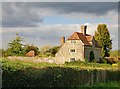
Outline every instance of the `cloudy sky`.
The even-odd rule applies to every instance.
[[[24,41],[22,42],[25,44],[33,44],[40,47],[46,45],[50,45],[54,46],[60,44],[60,38],[65,35],[66,39],[75,31],[81,32],[80,31],[80,26],[84,24],[88,25],[87,33],[94,35],[94,33],[97,28],[98,24],[102,23],[107,24],[111,37],[113,41],[113,49],[117,49],[118,47],[118,3],[116,2],[3,2],[2,5],[2,19],[1,18],[0,20],[2,20],[2,29],[0,31],[0,35],[2,35],[2,47],[0,44],[0,47],[6,48],[8,43],[13,39],[15,38],[15,34],[18,33],[22,37]]]

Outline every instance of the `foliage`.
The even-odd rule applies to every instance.
[[[43,46],[40,50],[39,57],[50,57],[48,56],[54,57],[59,48],[59,46],[54,46],[52,47],[48,45],[47,46]]]
[[[28,53],[29,51],[34,50],[35,51],[35,55],[38,55],[39,53],[39,48],[37,46],[31,45],[27,45],[25,46],[24,47],[24,54]]]
[[[55,46],[51,48],[50,47],[49,52],[50,52],[52,56],[56,56],[55,55],[59,49],[59,46]]]
[[[9,43],[8,46],[7,50],[6,51],[6,55],[9,56],[18,56],[23,55],[23,46],[22,48],[23,44],[20,42],[22,42],[22,38],[17,34],[16,33],[16,38]]]
[[[35,51],[35,55],[38,55],[39,53],[39,48],[37,46],[31,45],[23,45],[21,42],[23,41],[21,37],[17,34],[16,33],[16,38],[10,42],[9,41],[8,48],[5,50],[1,50],[2,52],[2,56],[6,57],[7,56],[26,56],[24,55],[30,51],[30,50],[34,50]]]
[[[0,49],[0,57],[3,57],[5,54],[5,50],[4,49]]]
[[[115,80],[118,81],[118,70],[112,70],[114,69],[109,70],[93,69],[88,69],[88,66],[85,68],[81,68],[83,66],[87,65],[91,66],[91,65],[95,65],[94,67],[98,65],[99,64],[91,63],[87,64],[80,62],[76,65],[73,64],[74,67],[73,67],[69,64],[61,66],[53,64],[39,63],[25,62],[18,60],[14,60],[2,59],[2,63],[3,75],[2,74],[3,80],[3,87],[21,87],[19,88],[26,87],[31,87],[29,88],[36,87],[78,87],[82,85],[88,84],[89,85],[96,83],[99,81],[101,82],[104,81],[104,74],[107,74],[105,78],[106,80],[106,82],[113,81]],[[93,78],[91,78],[91,75],[93,75]],[[108,66],[107,64],[108,68],[110,65]],[[106,72],[106,73],[103,72],[107,71]],[[82,66],[80,67],[78,66]]]
[[[120,57],[120,50],[111,50],[110,52],[110,56],[113,57]]]
[[[102,63],[103,63],[107,64],[107,60],[105,58],[101,58],[99,62]]]
[[[103,82],[95,84],[89,85],[88,84],[80,86],[77,88],[75,89],[81,89],[81,87],[84,88],[84,87],[94,89],[101,88],[105,88],[109,89],[114,88],[115,89],[119,89],[120,85],[120,81],[112,81],[107,83]]]
[[[52,47],[50,45],[46,45],[42,47],[41,46],[40,51],[44,53],[50,49]]]
[[[48,57],[52,54],[49,52],[49,49],[52,47],[49,45],[47,45],[40,48],[40,50],[39,55],[37,56],[42,57]]]
[[[103,58],[107,56],[107,58],[110,54],[110,50],[112,49],[112,39],[111,41],[110,36],[107,26],[104,24],[99,24],[97,28],[97,31],[95,33],[95,39],[99,44],[102,48],[102,54],[101,52],[102,58]]]

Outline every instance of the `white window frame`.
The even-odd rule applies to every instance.
[[[69,62],[72,62],[71,59],[75,59],[73,60],[76,61],[76,58],[72,57],[70,59],[69,57]]]

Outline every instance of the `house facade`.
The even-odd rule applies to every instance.
[[[78,61],[85,61],[85,59],[89,61],[93,61],[94,60],[99,61],[99,60],[101,57],[101,48],[98,43],[94,40],[94,36],[92,36],[88,34],[86,34],[86,32],[87,26],[81,26],[81,33],[79,32],[74,32],[66,41],[65,43],[65,37],[62,37],[61,40],[61,46],[57,53],[56,52],[55,57],[56,63],[60,64],[64,64],[65,62]]]

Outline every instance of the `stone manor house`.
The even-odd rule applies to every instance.
[[[55,59],[58,64],[62,64],[66,62],[76,61],[80,60],[78,61],[85,61],[85,59],[89,61],[92,61],[93,59],[93,57],[96,61],[100,61],[99,60],[101,57],[101,48],[97,42],[95,41],[94,36],[92,36],[88,34],[86,34],[86,32],[87,26],[83,25],[81,27],[81,33],[79,32],[74,32],[66,41],[65,43],[65,37],[62,37],[61,40],[61,46],[57,53],[55,55]]]

